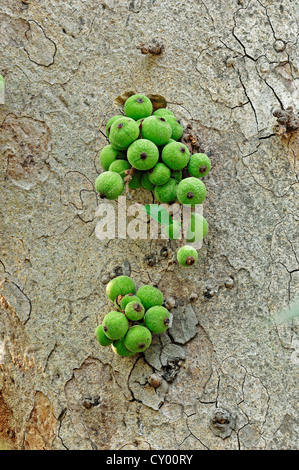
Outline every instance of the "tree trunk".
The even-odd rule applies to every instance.
[[[0,448],[28,449],[298,449],[298,397],[299,335],[297,319],[280,321],[279,313],[299,296],[298,181],[299,135],[297,117],[299,98],[298,1],[258,0],[197,1],[143,0],[30,1],[8,0],[0,5],[1,74],[6,78],[5,104],[0,106],[1,249],[0,258],[1,316],[0,333]],[[121,97],[131,92],[160,95],[183,124],[195,147],[211,156],[212,171],[205,181],[208,190],[203,212],[211,227],[193,268],[182,268],[171,259],[180,243],[163,240],[118,239],[103,242],[96,237],[98,199],[93,184],[100,170],[98,159],[100,149],[107,144],[104,125],[113,114],[119,114]],[[96,343],[93,331],[111,307],[105,296],[105,282],[117,274],[129,274],[138,283],[157,285],[167,298],[175,299],[173,326],[169,333],[156,338],[146,354],[122,359]],[[133,202],[152,202],[152,195],[142,190],[132,192]],[[161,386],[154,388],[150,376],[159,375]]]

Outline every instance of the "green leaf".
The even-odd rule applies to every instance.
[[[157,204],[151,204],[143,206],[143,210],[153,219],[156,220],[159,224],[164,225],[169,225],[173,223],[171,218],[167,210],[164,208]]]
[[[279,312],[274,314],[272,318],[275,322],[277,324],[282,324],[294,321],[295,319],[299,319],[299,302],[297,301],[298,302],[294,303],[287,308]]]

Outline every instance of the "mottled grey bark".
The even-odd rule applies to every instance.
[[[164,0],[94,0],[59,2],[52,0],[8,0],[0,5],[0,72],[6,79],[5,104],[0,106],[1,251],[0,274],[1,297],[0,338],[5,352],[0,371],[0,435],[4,446],[34,449],[298,449],[298,369],[299,331],[295,322],[275,323],[273,315],[299,296],[298,179],[299,134],[296,125],[299,97],[298,1],[284,0],[191,0],[187,2]],[[192,124],[190,143],[211,155],[213,169],[206,181],[208,194],[203,211],[211,226],[195,268],[185,269],[169,262],[178,242],[117,240],[101,243],[95,236],[97,197],[92,185],[99,171],[98,152],[105,143],[105,121],[118,111],[114,104],[116,98],[130,90],[161,95],[185,125]],[[157,284],[167,297],[176,299],[172,331],[159,337],[144,355],[123,360],[97,345],[92,332],[109,308],[103,282],[114,271],[131,275],[139,283]],[[141,48],[154,44],[153,38],[164,45],[161,55],[143,54]],[[133,200],[152,201],[151,196],[137,190]],[[153,387],[153,373],[162,378],[159,388]]]

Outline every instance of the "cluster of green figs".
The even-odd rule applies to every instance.
[[[96,190],[107,199],[115,199],[124,192],[124,181],[127,175],[130,189],[137,189],[141,187],[154,192],[156,199],[162,203],[171,203],[176,201],[194,206],[203,202],[206,196],[206,188],[201,179],[209,173],[211,166],[211,161],[207,155],[198,153],[190,156],[188,147],[179,141],[183,134],[183,128],[171,111],[165,108],[161,108],[153,112],[153,105],[149,98],[141,94],[136,94],[127,99],[124,106],[125,115],[117,115],[108,120],[106,127],[106,133],[110,143],[101,150],[99,160],[104,172],[97,177],[95,184]],[[189,177],[183,178],[183,168],[188,170]]]
[[[162,305],[164,301],[164,297],[161,291],[156,287],[149,285],[143,285],[136,291],[136,286],[134,282],[130,277],[121,275],[111,280],[108,284],[106,290],[107,297],[114,303],[114,310],[109,312],[104,318],[101,325],[96,328],[95,333],[97,339],[100,345],[105,347],[111,345],[113,352],[119,356],[124,357],[130,357],[137,353],[143,352],[150,346],[152,339],[152,334],[160,334],[166,331],[170,327],[171,316],[168,310]]]
[[[96,178],[95,188],[102,198],[113,200],[118,198],[124,191],[126,184],[128,189],[134,189],[143,188],[153,192],[157,201],[161,203],[172,204],[176,202],[194,207],[203,203],[206,197],[206,187],[201,179],[210,172],[211,162],[207,154],[197,153],[191,155],[187,146],[180,141],[183,134],[183,127],[171,111],[166,108],[160,108],[153,111],[153,104],[147,96],[142,94],[136,94],[129,97],[124,104],[124,115],[115,115],[108,120],[106,127],[106,133],[109,143],[101,150],[99,158],[100,164],[104,171]],[[201,241],[208,231],[208,224],[205,218],[198,214],[193,214],[190,219],[188,231],[192,234],[186,238],[187,242]],[[198,256],[197,252],[192,246],[188,245],[179,249],[177,259],[182,266],[190,266],[196,263]],[[176,239],[180,238],[181,227],[176,222],[164,228],[169,239]]]

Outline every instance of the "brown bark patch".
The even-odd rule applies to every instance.
[[[43,393],[37,392],[35,396],[34,406],[31,413],[25,432],[25,437],[24,446],[25,450],[50,450],[54,439],[58,421],[54,415],[54,410],[50,401]]]
[[[6,404],[3,397],[0,391],[0,450],[11,450],[15,449],[15,430],[12,423],[13,419],[13,414]]]

